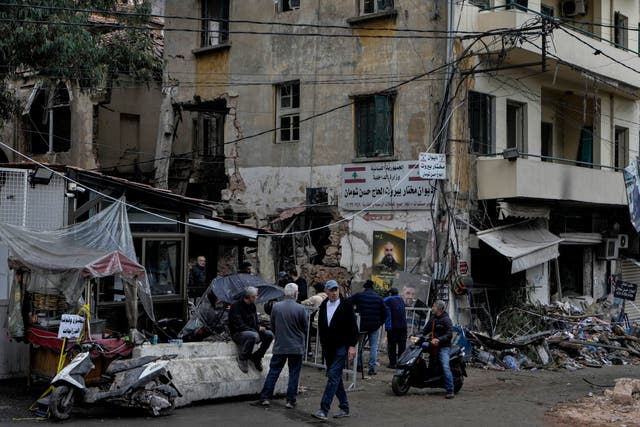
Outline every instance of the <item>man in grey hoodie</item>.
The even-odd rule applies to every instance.
[[[286,408],[291,409],[295,407],[299,379],[305,347],[306,332],[308,327],[308,318],[305,308],[300,304],[296,302],[298,295],[298,286],[294,283],[288,283],[284,288],[285,299],[274,304],[271,314],[271,328],[275,335],[275,342],[273,348],[273,354],[263,388],[260,394],[260,405],[269,406],[278,378],[286,361],[289,368],[289,378],[286,396],[287,401]]]

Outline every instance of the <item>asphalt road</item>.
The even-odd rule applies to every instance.
[[[350,418],[321,423],[310,416],[318,407],[325,380],[323,371],[308,367],[303,368],[301,384],[308,389],[299,396],[298,407],[292,410],[284,408],[285,399],[275,399],[269,409],[254,406],[255,397],[203,403],[175,410],[172,416],[161,418],[150,418],[138,412],[101,408],[81,409],[73,413],[72,419],[61,424],[67,426],[121,425],[186,426],[214,425],[229,426],[292,426],[296,425],[379,426],[545,426],[545,412],[557,403],[580,398],[590,393],[601,393],[603,388],[591,385],[585,381],[604,386],[613,385],[615,378],[626,377],[640,378],[640,366],[616,366],[597,369],[587,368],[576,371],[507,371],[501,372],[472,368],[461,392],[452,400],[444,400],[444,390],[410,390],[407,396],[394,397],[390,385],[392,371],[381,367],[377,376],[363,380],[358,378],[356,390],[348,392],[352,414]],[[40,390],[26,391],[20,381],[0,382],[0,425],[44,425],[32,418],[32,414],[26,409]],[[337,411],[337,401],[331,409]]]

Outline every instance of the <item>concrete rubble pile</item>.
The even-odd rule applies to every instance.
[[[605,320],[610,318],[610,306],[606,300],[580,307],[567,301],[548,306],[530,305],[510,308],[498,314],[492,334],[476,331],[466,330],[466,337],[472,345],[472,363],[488,369],[551,369],[564,368],[570,370],[580,369],[584,367],[600,367],[614,365],[640,364],[640,327],[636,326],[625,329],[619,325]]]

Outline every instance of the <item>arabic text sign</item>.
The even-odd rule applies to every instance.
[[[634,301],[636,298],[637,289],[637,285],[635,284],[622,281],[617,281],[614,290],[614,297],[626,300]]]
[[[61,320],[59,327],[58,334],[58,338],[79,338],[81,332],[84,326],[85,318],[81,316],[77,315],[63,314]]]
[[[346,210],[360,210],[366,208],[370,210],[392,210],[397,209],[426,210],[430,209],[435,189],[434,181],[421,178],[418,173],[418,163],[414,161],[397,161],[392,162],[343,165],[341,207]]]
[[[446,179],[446,154],[430,153],[419,153],[419,174],[421,178],[430,179]]]

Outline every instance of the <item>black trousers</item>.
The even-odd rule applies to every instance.
[[[398,357],[405,351],[406,347],[407,333],[407,329],[394,329],[387,332],[387,347],[389,362],[390,365],[396,365]]]

